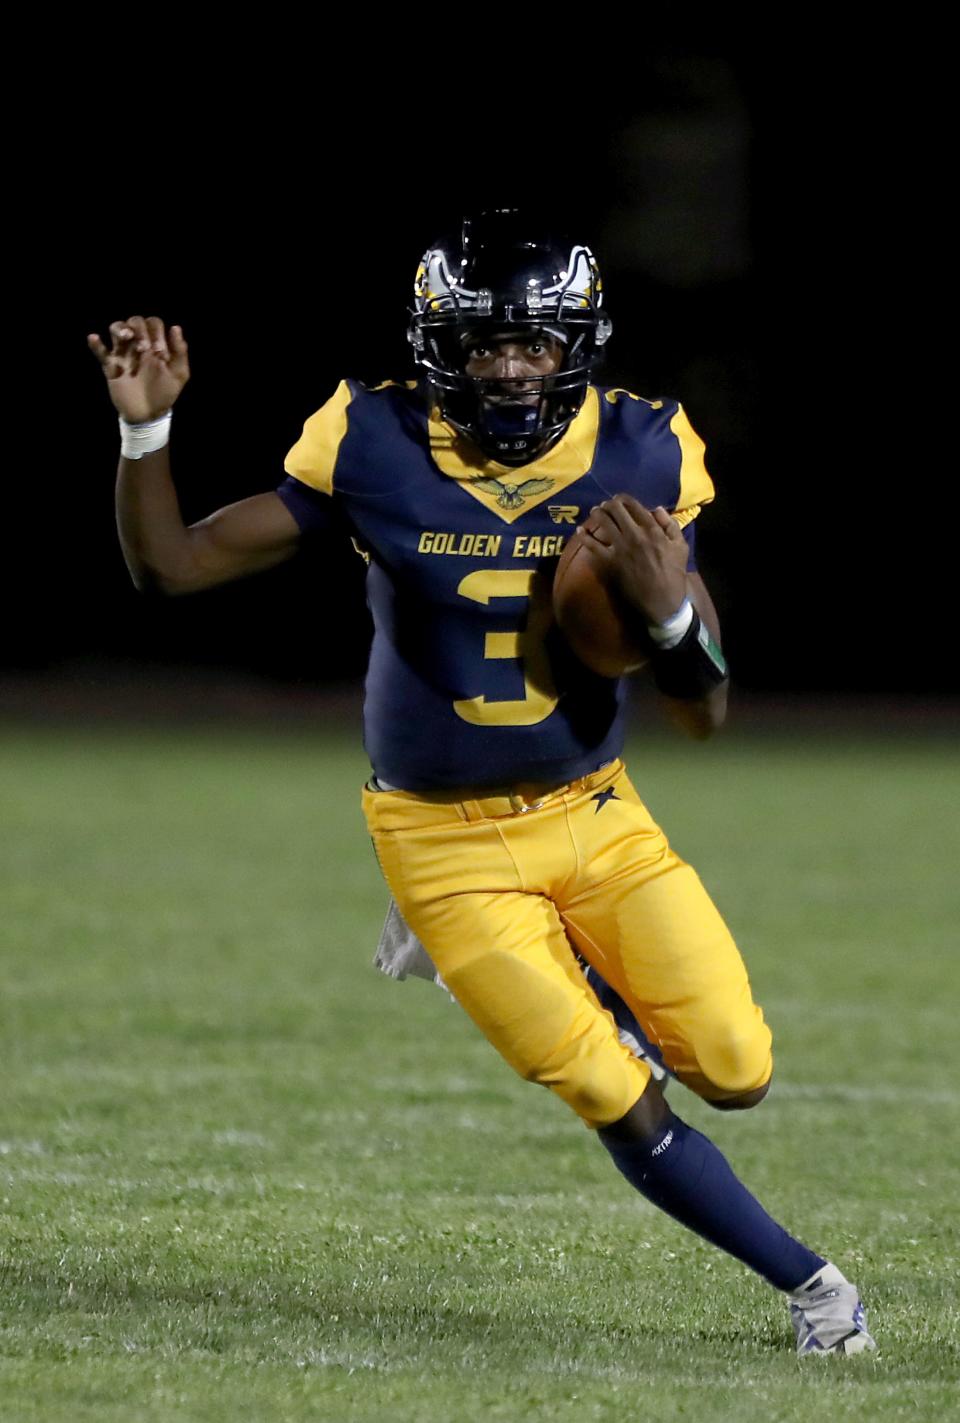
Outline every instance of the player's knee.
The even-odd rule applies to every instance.
[[[759,1105],[769,1088],[773,1067],[769,1032],[764,1025],[762,1032],[742,1037],[728,1037],[712,1044],[708,1050],[701,1052],[698,1071],[690,1076],[681,1073],[686,1083],[713,1107],[722,1110],[744,1110]]]
[[[645,1084],[640,1074],[645,1070],[637,1063],[622,1058],[588,1054],[574,1061],[543,1062],[534,1070],[526,1074],[528,1078],[550,1088],[590,1127],[600,1127],[620,1119],[628,1110]]]

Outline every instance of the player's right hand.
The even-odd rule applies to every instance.
[[[107,347],[97,333],[87,336],[88,346],[99,361],[104,373],[112,402],[124,420],[131,424],[138,424],[158,418],[171,408],[189,378],[188,350],[181,327],[174,325],[167,332],[161,318],[133,316],[126,321],[113,322],[110,327],[111,346]]]

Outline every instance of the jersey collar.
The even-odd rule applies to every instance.
[[[460,484],[462,488],[505,522],[511,523],[547,499],[554,497],[589,472],[594,461],[599,425],[599,400],[596,388],[591,386],[578,413],[560,440],[539,458],[519,467],[505,465],[487,458],[440,419],[438,409],[434,407],[427,418],[431,457],[442,473]]]

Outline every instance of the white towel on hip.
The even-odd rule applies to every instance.
[[[443,981],[422,944],[407,924],[393,899],[391,899],[377,946],[374,961],[375,966],[386,975],[401,981],[409,975],[422,978],[444,987]]]

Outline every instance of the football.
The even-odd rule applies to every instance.
[[[591,536],[577,531],[566,543],[557,566],[553,587],[554,616],[566,640],[580,661],[593,671],[605,677],[618,677],[641,668],[648,661],[649,651],[636,624],[638,616],[629,613],[618,591],[609,579],[604,564],[590,552]]]

